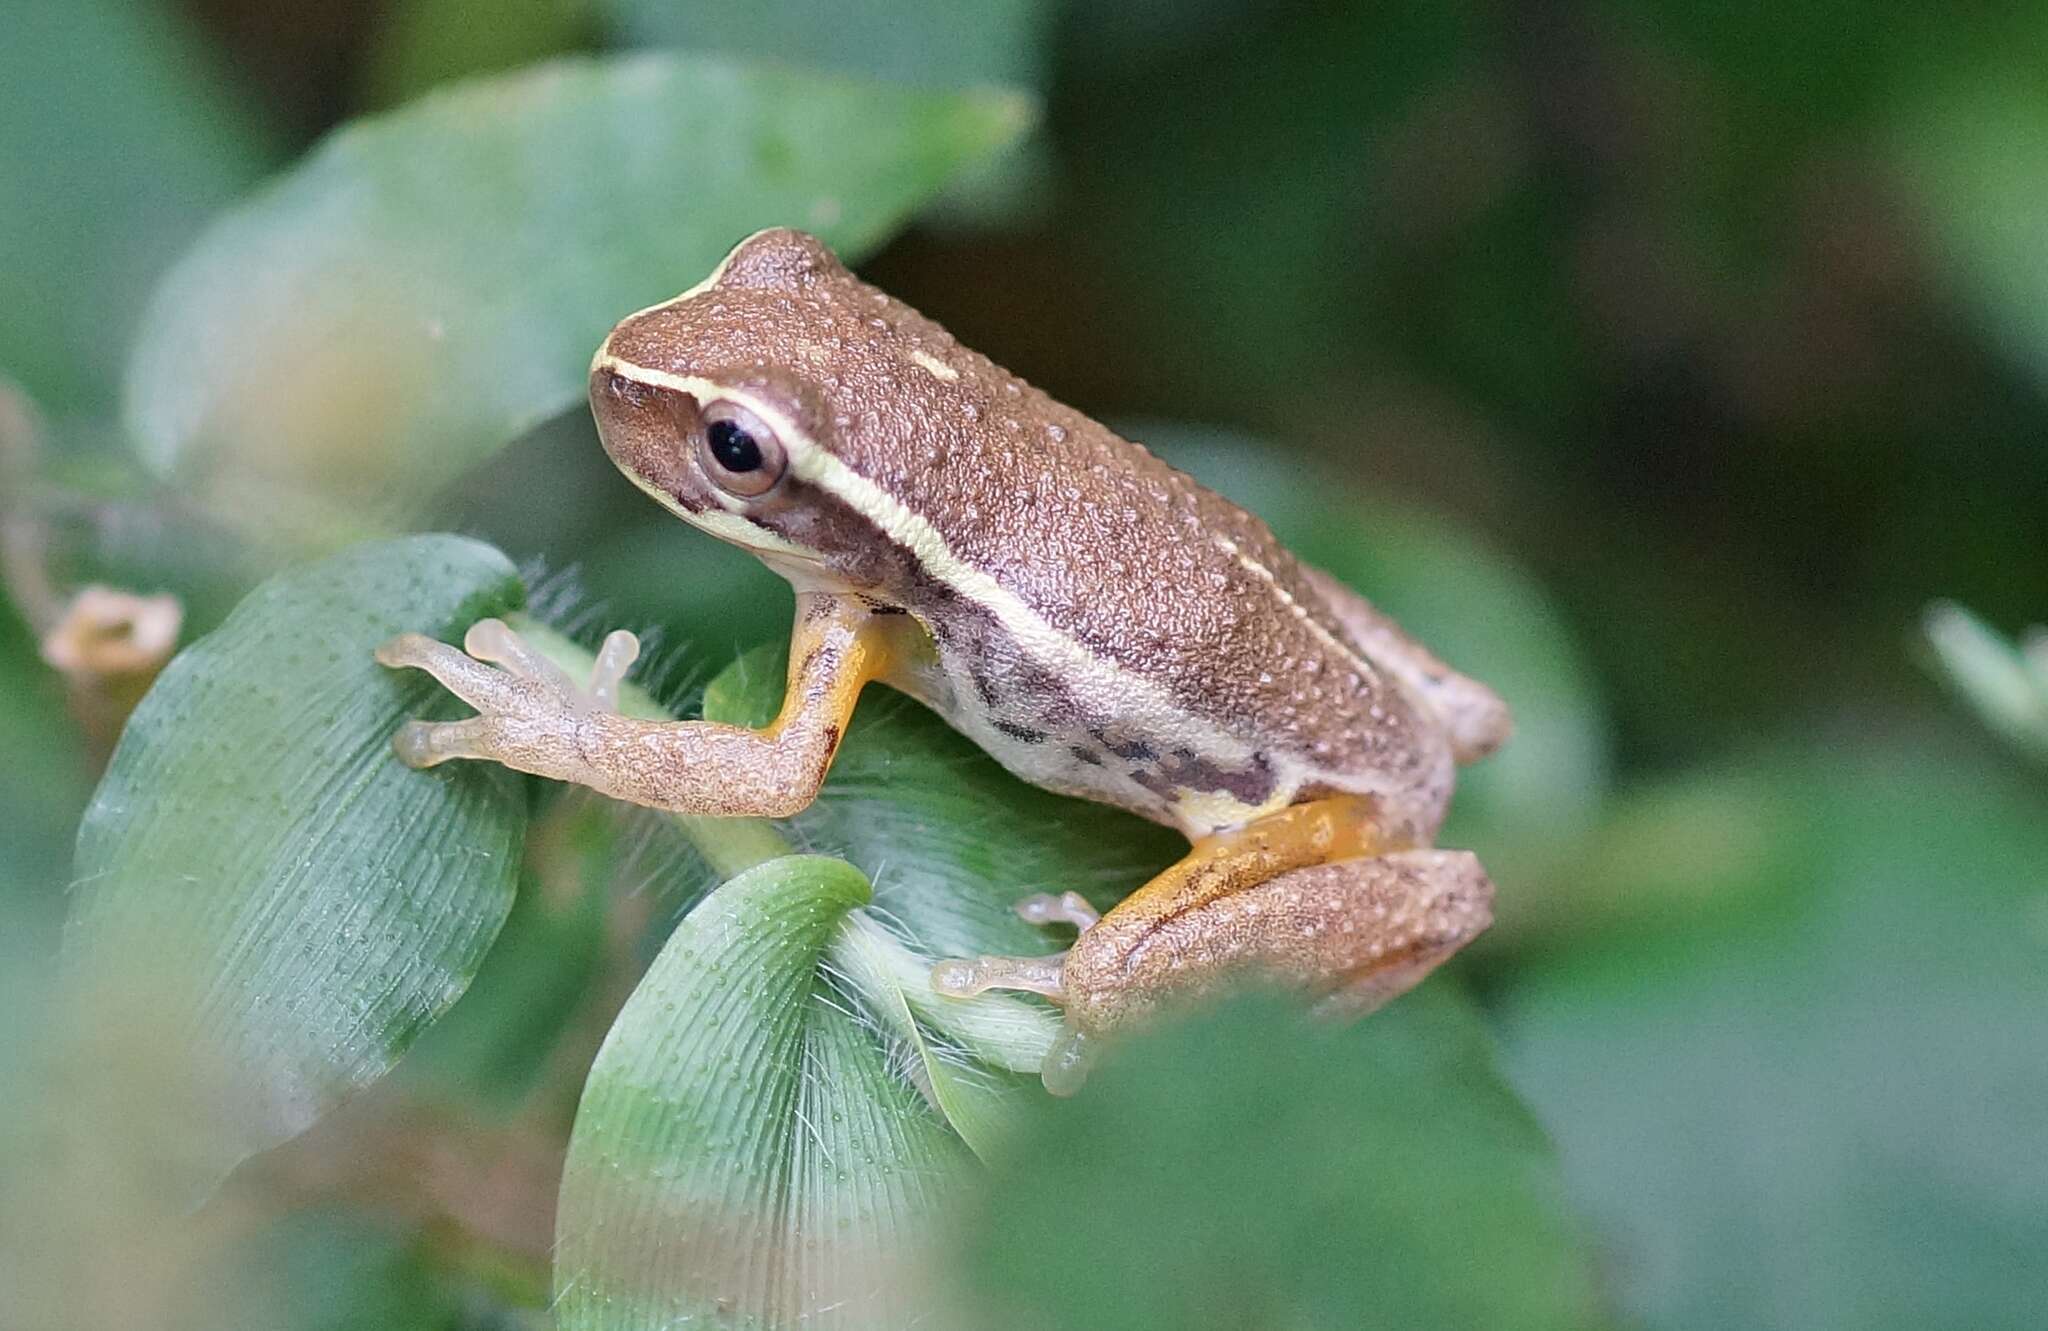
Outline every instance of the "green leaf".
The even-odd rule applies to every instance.
[[[616,812],[591,799],[558,801],[538,823],[526,849],[525,869],[508,918],[461,1000],[421,1036],[400,1069],[401,1075],[433,1089],[460,1094],[474,1103],[500,1110],[514,1110],[546,1071],[564,1027],[600,973],[604,925],[622,849]]]
[[[2029,630],[2019,647],[2009,643],[1967,610],[1951,602],[1938,602],[1924,611],[1922,627],[1943,678],[1993,732],[2022,752],[2040,761],[2048,761],[2048,631],[2038,627]]]
[[[820,976],[819,961],[850,911],[868,901],[868,883],[857,870],[835,859],[800,855],[762,863],[717,889],[680,924],[617,1020],[592,1070],[570,1145],[557,1220],[557,1321],[562,1328],[645,1328],[704,1320],[744,1327],[909,1325],[923,1287],[907,1264],[908,1241],[967,1157],[957,1141],[923,1108],[911,1086],[883,1065],[874,1036]]]
[[[991,85],[1038,86],[1044,74],[1044,42],[1057,11],[1051,0],[969,0],[965,4],[931,5],[918,0],[699,0],[684,5],[665,0],[606,0],[628,38],[638,43],[666,45],[834,70],[921,87],[957,89]]]
[[[931,992],[929,960],[914,954],[869,916],[855,911],[832,949],[831,964],[915,1060],[908,1073],[943,1119],[980,1158],[990,1159],[1016,1123],[1022,1100],[1039,1089],[1038,1072],[1057,1035],[1058,1018],[1021,1002],[958,1004]],[[927,1025],[948,1029],[952,1039],[944,1042]]]
[[[0,307],[0,371],[18,380],[53,410],[111,408],[122,357],[152,283],[209,216],[255,178],[268,154],[222,77],[180,22],[178,9],[148,0],[68,0],[11,9],[0,49],[0,181]]]
[[[189,1166],[200,1187],[242,1158],[298,1133],[343,1097],[386,1072],[422,1030],[462,994],[511,908],[525,821],[524,790],[503,771],[471,764],[429,774],[403,768],[387,747],[392,731],[442,692],[424,676],[387,671],[372,662],[372,648],[403,629],[453,634],[477,617],[516,607],[523,593],[514,571],[496,550],[458,537],[420,536],[366,546],[278,575],[253,591],[220,627],[174,659],[133,715],[80,829],[68,966],[81,1020],[134,1035],[190,1090],[190,1101],[163,1094],[166,1137],[189,1133]]]
[[[1010,141],[1032,117],[1030,104],[1013,95],[925,93],[686,55],[653,55],[601,61],[566,61],[448,91],[334,134],[312,157],[218,223],[157,291],[128,372],[125,417],[144,456],[217,507],[272,528],[319,495],[376,518],[419,509],[440,487],[532,425],[581,402],[590,354],[617,318],[699,281],[739,237],[771,223],[808,227],[857,260],[963,165]]]
[[[2048,1156],[2040,1150],[2048,1095],[2048,876],[2048,798],[2007,771],[1907,748],[1839,749],[1783,755],[1691,779],[1694,806],[1740,802],[1767,781],[1776,818],[1761,841],[1719,846],[1713,829],[1674,823],[1665,845],[1640,836],[1632,863],[1610,856],[1588,863],[1616,895],[1643,881],[1693,880],[1702,899],[1732,873],[1763,888],[1737,898],[1749,909],[1661,920],[1529,964],[1498,996],[1510,1068],[1559,1139],[1572,1188],[1600,1230],[1612,1287],[1629,1312],[1664,1328],[2035,1328],[2048,1301],[2048,1271],[2034,1257],[2048,1245]]]
[[[1932,232],[1932,256],[2008,356],[2048,386],[2048,211],[2048,83],[2036,58],[2014,54],[2038,48],[2039,32],[2033,42],[2020,42],[1955,72],[1955,76],[1901,100],[1891,141],[1894,164]]]
[[[1082,1327],[1200,1331],[1204,1328],[1588,1328],[1600,1324],[1591,1270],[1546,1136],[1493,1070],[1489,1039],[1467,1003],[1435,983],[1366,1022],[1345,1028],[1306,1024],[1289,1004],[1247,1000],[1134,1041],[1094,1074],[1085,1093],[1034,1118],[966,1206],[954,1268],[966,1285],[958,1324],[985,1328]]]
[[[464,77],[500,73],[590,44],[596,25],[593,0],[533,0],[506,6],[480,4],[477,0],[401,0],[384,7],[380,32],[366,62],[367,98],[378,107],[395,105],[445,83]]]
[[[901,1254],[926,1238],[932,1200],[965,1158],[961,1143],[991,1154],[1023,1105],[1044,1097],[1034,1073],[1058,1022],[1038,1003],[992,994],[966,1003],[936,997],[927,983],[932,958],[989,950],[1052,952],[1062,943],[1016,918],[1013,902],[1050,884],[1090,886],[1105,903],[1123,895],[1174,856],[1178,838],[1112,810],[1048,795],[1019,783],[928,711],[878,689],[863,699],[820,800],[794,821],[680,819],[714,866],[751,866],[697,907],[670,938],[593,1071],[565,1183],[558,1234],[564,1326],[630,1326],[704,1307],[737,1308],[741,1325],[783,1327],[814,1311],[831,1324],[892,1326],[931,1299],[929,1288],[903,1271],[841,1292],[848,1302],[832,1310],[801,1262],[868,1262],[865,1253]],[[746,654],[705,689],[704,716],[732,724],[763,724],[780,705],[785,671],[779,647]],[[866,1216],[795,1233],[757,1218],[825,1204]],[[815,1140],[836,1163],[825,1191],[775,1154]],[[878,888],[845,860],[765,857],[790,844],[840,853],[877,875]],[[731,1200],[714,1211],[685,1203],[677,1189],[710,1189]],[[540,633],[534,639],[572,671],[584,664]],[[935,1163],[904,1179],[904,1152]],[[805,1235],[819,1235],[824,1256],[791,1247]],[[632,1079],[632,1098],[608,1088],[615,1075]],[[707,1084],[704,1059],[731,1057]],[[786,1052],[800,1033],[810,1064]],[[627,711],[650,710],[628,690]]]

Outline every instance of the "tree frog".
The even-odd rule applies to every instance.
[[[1336,1010],[1366,1010],[1411,986],[1490,922],[1492,885],[1473,854],[1431,846],[1453,790],[1454,768],[1494,750],[1511,728],[1499,696],[1445,664],[1359,595],[1290,554],[1261,520],[960,344],[937,324],[851,274],[818,239],[780,228],[746,238],[694,289],[621,320],[594,355],[588,392],[604,449],[633,484],[684,521],[749,550],[796,589],[785,702],[766,729],[625,718],[611,704],[638,647],[623,631],[608,638],[589,683],[573,685],[497,620],[475,625],[462,651],[414,633],[379,649],[385,665],[426,670],[480,713],[460,722],[408,722],[393,743],[409,765],[485,759],[644,805],[701,815],[790,816],[818,793],[863,686],[879,681],[922,701],[1026,782],[1126,809],[1184,832],[1190,853],[1100,917],[1076,892],[1029,896],[1018,907],[1030,921],[1078,927],[1078,940],[1055,956],[941,960],[930,975],[937,993],[965,998],[991,988],[1035,991],[1064,1006],[1066,1031],[1045,1069],[1049,1085],[1081,1065],[1092,1037],[1246,968],[1313,989]]]

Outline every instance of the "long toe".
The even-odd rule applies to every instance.
[[[1033,992],[1058,1000],[1064,995],[1062,973],[1065,953],[1048,956],[1025,958],[990,956],[941,962],[934,966],[929,983],[936,992],[951,997],[970,997],[991,989],[1006,989]]]
[[[448,690],[479,711],[503,711],[515,708],[519,695],[519,681],[511,675],[450,646],[420,633],[405,633],[377,647],[374,658],[386,667],[419,669],[431,675]]]
[[[446,722],[407,721],[393,736],[392,747],[402,762],[414,768],[427,768],[452,759],[484,757],[481,747],[484,729],[480,717],[462,721]]]
[[[501,620],[487,617],[473,624],[464,636],[464,648],[472,657],[501,666],[514,676],[543,683],[556,695],[566,699],[578,693],[570,677],[558,666],[527,643],[524,638]]]

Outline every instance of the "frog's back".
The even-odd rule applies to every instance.
[[[1034,420],[1047,437],[1012,449],[976,447],[969,469],[954,460],[928,474],[921,502],[942,515],[946,544],[965,566],[982,571],[1014,604],[963,618],[956,603],[924,617],[953,635],[980,640],[940,645],[973,697],[947,711],[987,710],[981,741],[1009,766],[1039,783],[1124,805],[1199,834],[1321,794],[1348,791],[1377,796],[1388,821],[1431,835],[1449,798],[1453,764],[1440,730],[1408,690],[1355,644],[1307,573],[1261,521],[1106,428],[1026,387],[1019,393],[1018,435]],[[947,600],[950,589],[926,585],[924,594]],[[981,480],[959,488],[962,471]]]
[[[869,369],[893,411],[864,423],[899,438],[854,429],[839,445],[845,460],[932,528],[908,607],[934,630],[949,681],[926,699],[1018,773],[1040,784],[1121,805],[1194,832],[1236,823],[1322,792],[1350,791],[1378,796],[1389,820],[1431,835],[1450,794],[1452,767],[1443,735],[1409,690],[1361,650],[1313,578],[1260,520],[1149,453],[959,344],[935,324],[881,293],[878,306],[917,353]]]

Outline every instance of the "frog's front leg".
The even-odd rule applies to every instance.
[[[580,784],[629,802],[690,814],[777,817],[791,815],[810,804],[824,779],[863,684],[886,673],[892,660],[891,628],[860,598],[823,593],[799,596],[784,703],[777,718],[762,731],[703,721],[653,721],[623,716],[614,711],[617,687],[638,648],[629,633],[608,637],[589,685],[581,689],[498,620],[481,621],[465,638],[466,653],[419,634],[402,635],[377,650],[384,665],[426,670],[480,713],[474,718],[445,723],[409,722],[393,740],[405,762],[424,768],[453,759],[490,760],[532,774]]]
[[[1325,1007],[1353,1013],[1367,1011],[1413,986],[1490,923],[1492,886],[1474,855],[1460,851],[1396,848],[1379,835],[1365,802],[1347,797],[1305,803],[1197,843],[1185,858],[1137,890],[1090,928],[1084,916],[1065,916],[1083,929],[1074,947],[1060,957],[979,959],[940,963],[932,983],[942,993],[962,997],[991,988],[1019,988],[1052,996],[1067,1009],[1067,1037],[1047,1068],[1050,1086],[1057,1070],[1072,1085],[1087,1038],[1236,975],[1250,974],[1318,992]],[[1023,906],[1027,919],[1060,918],[1048,898],[1034,898]]]

